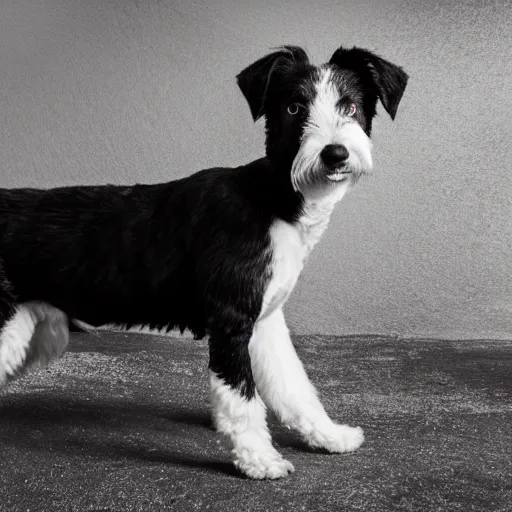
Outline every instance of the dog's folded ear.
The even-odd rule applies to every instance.
[[[237,76],[237,83],[248,103],[251,111],[252,116],[255,121],[264,115],[264,108],[265,100],[269,84],[272,76],[279,67],[292,65],[298,62],[305,63],[309,62],[307,54],[302,48],[294,46],[284,46],[258,60],[240,72]]]
[[[367,50],[355,47],[351,49],[345,49],[341,46],[333,55],[328,63],[337,66],[342,69],[351,69],[362,74],[363,76],[369,76],[376,90],[378,98],[392,119],[394,119],[408,80],[408,76],[402,68]]]

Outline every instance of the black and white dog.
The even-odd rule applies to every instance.
[[[293,466],[274,449],[265,418],[268,406],[284,424],[300,433],[309,444],[333,452],[350,452],[363,443],[363,430],[334,423],[326,413],[295,352],[283,315],[283,306],[292,291],[306,259],[328,225],[331,210],[360,176],[372,167],[370,132],[378,98],[393,119],[408,80],[404,70],[366,50],[339,48],[326,65],[313,66],[302,48],[286,45],[242,70],[236,79],[255,119],[266,117],[266,157],[237,168],[212,168],[166,184],[125,186],[86,186],[51,189],[0,189],[0,385],[32,366],[42,366],[63,352],[68,342],[68,319],[78,319],[92,325],[115,324],[188,329],[198,338],[209,336],[211,397],[216,428],[231,441],[235,465],[251,478],[281,478],[293,470]]]

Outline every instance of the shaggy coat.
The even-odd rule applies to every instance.
[[[370,136],[378,99],[393,119],[408,80],[404,70],[366,50],[339,48],[326,65],[313,66],[303,49],[287,45],[257,61],[237,75],[238,85],[248,102],[253,118],[266,118],[266,156],[241,167],[208,169],[165,184],[124,186],[80,186],[50,189],[0,189],[0,385],[34,365],[42,366],[62,352],[68,343],[68,322],[75,319],[97,326],[108,323],[189,330],[198,338],[209,337],[213,414],[217,428],[231,440],[235,464],[249,477],[278,479],[294,469],[272,446],[265,420],[265,405],[271,408],[285,424],[297,430],[309,444],[337,452],[354,450],[364,441],[361,429],[333,423],[326,414],[295,353],[281,310],[296,282],[309,253],[326,228],[334,205],[372,164]]]

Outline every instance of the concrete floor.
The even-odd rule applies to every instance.
[[[105,332],[101,334],[73,334],[70,351],[48,370],[35,372],[0,392],[0,512],[43,511],[213,511],[465,511],[512,511],[512,342],[456,342],[372,337],[295,337],[296,346],[331,415],[338,420],[365,427],[366,444],[352,455],[331,455],[308,449],[295,435],[270,420],[276,446],[297,467],[294,475],[281,481],[249,481],[238,474],[230,462],[228,451],[210,426],[206,375],[207,351],[205,342],[148,335]]]

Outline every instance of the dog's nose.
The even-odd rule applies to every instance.
[[[320,155],[323,162],[328,168],[333,169],[342,166],[349,156],[349,152],[345,146],[338,144],[329,144],[324,147]]]

